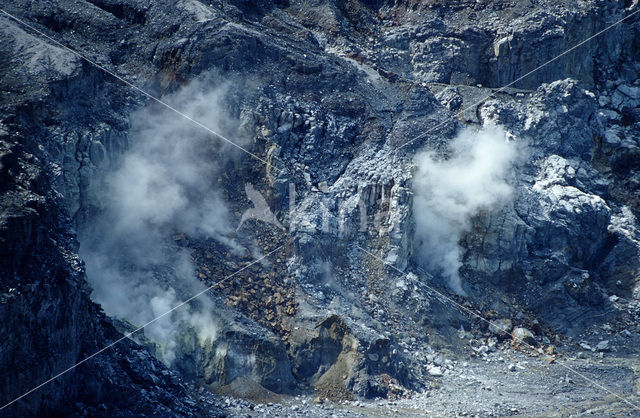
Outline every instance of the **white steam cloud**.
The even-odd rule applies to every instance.
[[[445,279],[452,290],[460,294],[465,294],[459,274],[461,263],[461,250],[458,243],[463,233],[469,230],[471,219],[480,210],[493,208],[509,200],[513,191],[508,179],[510,173],[519,153],[515,144],[509,141],[504,130],[495,126],[486,126],[479,130],[464,128],[450,144],[450,159],[439,159],[434,152],[424,152],[416,155],[417,171],[413,178],[414,196],[413,212],[416,224],[416,243],[419,262],[433,273],[440,275]]]
[[[179,232],[195,238],[214,238],[236,252],[241,250],[227,235],[232,229],[227,208],[216,189],[222,164],[229,159],[233,149],[183,118],[158,106],[152,106],[131,115],[130,147],[113,172],[107,173],[104,182],[103,202],[104,210],[81,234],[81,254],[86,263],[87,276],[94,289],[92,298],[102,305],[106,313],[120,319],[125,319],[137,326],[143,325],[205,287],[197,278],[188,250],[179,247],[169,238]],[[216,338],[216,323],[212,315],[212,302],[205,296],[177,310],[145,329],[146,336],[160,345],[163,360],[169,365],[174,361],[181,333],[194,330],[202,341]],[[223,103],[228,87],[209,89],[203,83],[194,83],[167,99],[173,105],[209,127],[232,138],[237,138],[239,124],[226,114]]]

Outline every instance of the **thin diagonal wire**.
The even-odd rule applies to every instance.
[[[0,8],[0,12],[4,14],[8,17],[33,31],[62,48],[77,56],[145,96],[172,111],[213,135],[213,136],[226,142],[268,166],[271,164],[269,162],[219,133],[210,128],[192,117],[177,109],[161,99],[151,94],[110,70],[99,64],[85,55],[63,44],[21,19]],[[285,163],[277,157],[272,157],[282,163]],[[277,170],[282,172],[282,169]]]
[[[495,91],[473,104],[463,109],[461,113],[471,110],[475,108],[493,96],[503,91],[533,74],[548,65],[592,40],[597,37],[608,31],[619,24],[640,12],[640,7],[639,9],[631,13],[577,44],[565,51],[542,64],[511,82]],[[445,119],[445,121],[440,123],[401,145],[394,151],[398,151],[411,143],[425,136],[448,123],[451,117]],[[411,80],[412,82],[416,82],[416,80]]]
[[[4,405],[0,409],[2,410],[41,388],[84,363],[112,347],[148,326],[204,294],[210,290],[235,276],[244,270],[261,261],[284,247],[283,244],[260,258],[253,261],[226,277],[187,299],[161,314],[157,316],[145,324],[139,327],[85,358],[47,380]]]
[[[364,253],[390,267],[398,272],[409,280],[420,284],[429,290],[457,307],[463,311],[476,317],[490,325],[495,326],[488,320],[457,302],[434,288],[418,280],[411,278],[409,275],[383,259],[358,245],[355,246]],[[590,383],[596,386],[602,390],[614,396],[640,412],[640,406],[637,405],[629,401],[621,396],[574,369],[560,362],[557,363],[557,364]],[[535,347],[522,340],[519,342],[535,350]],[[508,332],[505,327],[496,326],[506,333]]]
[[[187,115],[145,91],[83,55],[70,48],[2,9],[0,9],[2,13],[25,26],[68,51],[81,58],[156,102],[173,111],[219,138],[229,143],[262,162],[268,165],[268,162]],[[463,112],[472,109],[494,95],[506,89],[581,46],[636,14],[640,12],[640,8],[621,19],[534,69],[510,83],[493,92],[489,95],[475,104],[464,109]],[[47,384],[98,354],[102,352],[170,312],[170,310],[147,324],[130,333],[89,357],[57,375],[4,406],[0,410]],[[620,396],[578,372],[563,364],[566,369],[599,387],[603,390],[615,396],[640,411],[638,406],[626,400]],[[428,286],[426,287],[461,309],[487,322],[487,320],[434,289]],[[208,288],[174,308],[175,309],[190,301],[248,267],[265,258],[265,256],[239,270],[235,273]],[[401,145],[396,151],[424,136],[445,124],[443,122]],[[411,280],[405,273],[364,249],[358,246],[360,250],[390,266]],[[281,248],[279,248],[266,255],[267,256]],[[278,157],[274,158],[282,162]],[[530,347],[534,347],[522,342]]]

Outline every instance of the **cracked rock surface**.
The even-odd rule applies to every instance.
[[[168,363],[152,333],[139,331],[1,411],[8,416],[64,415],[73,416],[253,416],[506,415],[633,416],[639,401],[637,385],[640,306],[640,200],[640,13],[543,66],[551,59],[636,10],[636,1],[410,1],[182,0],[178,1],[70,0],[35,2],[16,0],[0,7],[51,39],[0,13],[0,401],[3,405],[141,326],[125,317],[110,317],[95,301],[96,280],[85,267],[81,250],[101,240],[94,223],[109,210],[108,188],[114,173],[136,145],[135,118],[144,109],[161,119],[181,118],[52,41],[60,42],[153,95],[168,100],[193,85],[226,85],[220,107],[230,118],[223,132],[251,152],[249,156],[212,137],[213,146],[201,150],[217,167],[207,180],[229,211],[224,236],[197,234],[176,221],[161,229],[162,254],[188,254],[192,276],[204,287],[217,337],[204,341],[189,327],[175,337],[176,360]],[[416,239],[415,186],[416,155],[426,149],[439,159],[451,158],[450,144],[465,128],[498,125],[524,150],[508,177],[512,198],[503,205],[476,211],[458,242],[463,293],[451,291],[441,273],[428,269]],[[170,256],[142,271],[158,284],[180,290]],[[247,189],[260,194],[278,222],[241,217],[255,203]],[[620,396],[622,400],[575,374],[574,370]],[[170,172],[181,173],[190,166],[168,164]],[[264,262],[249,263],[271,252]]]

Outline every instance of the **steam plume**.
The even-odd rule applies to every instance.
[[[82,236],[81,254],[86,263],[87,276],[94,289],[93,299],[102,305],[107,314],[140,325],[167,311],[181,301],[205,288],[196,278],[189,251],[174,244],[167,238],[178,232],[194,237],[212,237],[238,251],[237,245],[225,235],[232,230],[227,208],[217,191],[217,178],[222,164],[231,149],[179,116],[155,107],[149,107],[131,116],[130,148],[113,171],[105,175],[104,210],[93,223],[85,226]],[[203,340],[216,337],[216,323],[211,314],[211,301],[203,296],[196,302],[181,308],[145,329],[146,335],[161,346],[163,359],[168,365],[173,362],[180,333],[190,328]],[[228,87],[208,89],[201,83],[194,83],[167,99],[176,107],[215,130],[235,139],[238,123],[225,114],[223,102]]]
[[[437,158],[434,152],[424,152],[416,155],[417,171],[413,179],[414,195],[413,211],[416,224],[416,243],[419,262],[431,271],[444,277],[451,289],[460,294],[464,294],[459,273],[461,262],[461,250],[458,243],[463,233],[470,228],[470,220],[480,209],[490,209],[507,201],[512,195],[512,188],[508,181],[508,176],[518,155],[518,150],[514,143],[507,140],[507,135],[500,127],[488,126],[477,131],[469,128],[463,129],[450,145],[451,157],[445,160]]]

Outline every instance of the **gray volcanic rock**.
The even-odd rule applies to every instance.
[[[90,299],[82,262],[77,255],[78,243],[65,203],[71,207],[79,196],[71,190],[70,201],[65,202],[58,188],[64,185],[60,178],[72,176],[70,172],[63,173],[49,149],[66,145],[53,143],[45,132],[52,118],[66,119],[64,103],[79,92],[86,92],[100,84],[95,75],[84,70],[75,56],[32,37],[2,17],[3,45],[3,79],[12,84],[12,89],[3,89],[1,141],[2,145],[2,213],[0,242],[2,293],[0,307],[3,338],[0,359],[2,374],[2,404],[9,402],[121,337],[109,320]],[[49,384],[7,407],[3,416],[45,415],[54,413],[72,416],[104,415],[105,405],[109,405],[109,416],[151,413],[159,415],[194,415],[202,412],[182,382],[147,353],[129,341],[123,341],[112,350],[102,352]],[[44,101],[52,101],[63,110],[62,116]],[[204,414],[216,415],[216,408]]]
[[[523,328],[518,327],[513,329],[512,333],[512,337],[515,341],[522,342],[529,344],[535,344],[535,341],[533,333],[529,330],[525,328]]]
[[[222,105],[230,117],[225,132],[255,155],[230,152],[215,137],[201,155],[231,155],[215,161],[218,171],[206,179],[228,206],[231,221],[239,221],[249,205],[246,184],[262,196],[286,231],[253,219],[223,236],[200,236],[181,229],[180,221],[158,229],[163,251],[188,255],[193,277],[202,282],[217,331],[215,338],[203,341],[194,329],[182,329],[175,340],[176,360],[162,364],[162,348],[150,332],[128,338],[7,408],[9,416],[58,414],[77,415],[216,415],[222,412],[201,396],[205,390],[259,399],[302,393],[335,400],[383,397],[394,399],[432,387],[433,376],[450,378],[457,370],[433,349],[470,350],[486,356],[508,341],[491,336],[473,315],[501,318],[507,332],[529,328],[535,332],[520,338],[537,344],[553,332],[575,336],[609,321],[625,321],[640,296],[639,174],[640,140],[640,32],[637,14],[573,51],[563,52],[634,10],[632,2],[382,1],[179,1],[65,0],[57,2],[14,2],[1,8],[153,95],[171,100],[171,94],[196,83],[230,84]],[[0,15],[0,205],[0,404],[8,402],[140,326],[107,317],[93,301],[78,247],[110,238],[96,235],[96,221],[107,211],[110,180],[132,147],[131,120],[142,107],[165,119],[158,104],[69,51],[5,15]],[[467,126],[485,126],[497,124],[524,149],[506,180],[514,195],[506,204],[475,212],[458,243],[464,295],[451,293],[440,271],[428,270],[415,231],[422,214],[414,212],[416,153],[427,149],[438,161],[452,158],[451,140]],[[146,274],[154,284],[179,289],[169,258],[140,271],[124,264],[122,271]],[[282,245],[282,250],[252,267],[248,261]],[[190,164],[181,162],[167,171],[188,172]],[[203,196],[187,196],[194,207]],[[166,119],[182,117],[168,111]]]

